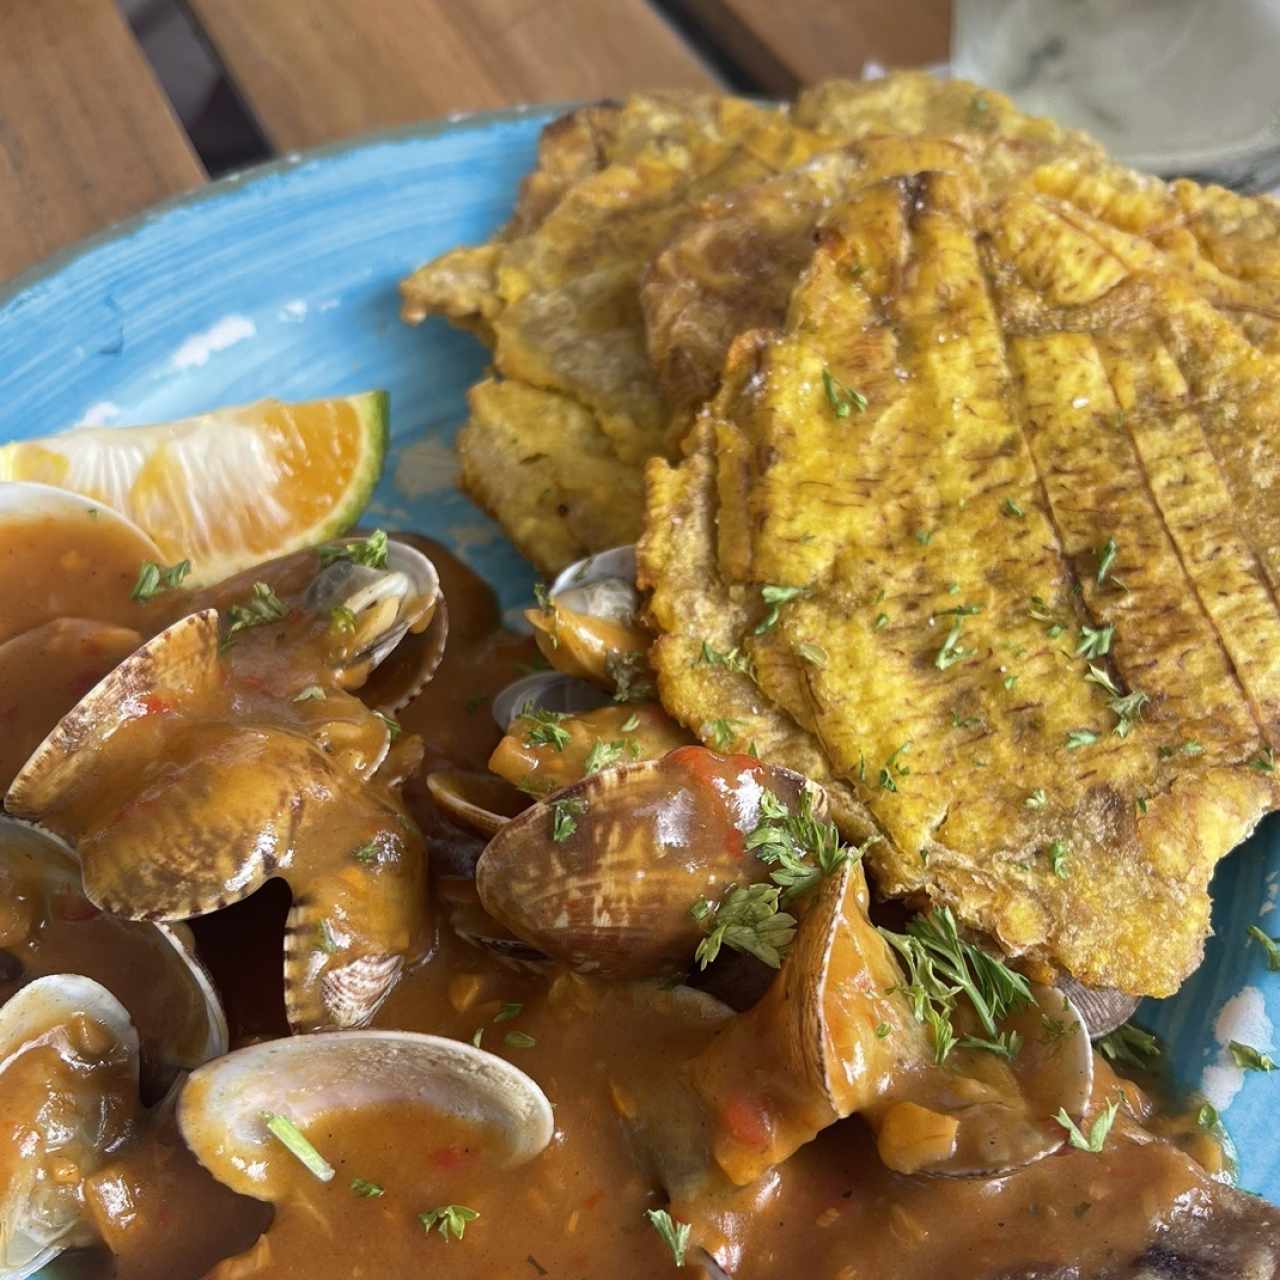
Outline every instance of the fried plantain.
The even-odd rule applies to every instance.
[[[958,172],[913,174],[867,187],[830,219],[790,301],[785,328],[739,336],[680,465],[649,464],[649,513],[639,561],[660,638],[652,656],[665,706],[697,733],[745,750],[754,739],[763,759],[786,758],[849,795],[836,811],[859,839],[870,822],[883,838],[867,850],[881,892],[941,901],[1013,952],[1066,969],[1088,984],[1168,995],[1198,962],[1209,919],[1208,881],[1215,863],[1279,803],[1272,752],[1280,726],[1280,617],[1275,606],[1280,530],[1272,515],[1280,473],[1267,427],[1280,412],[1280,369],[1180,274],[1116,255],[1113,227],[1038,191],[1018,189],[991,203],[980,181]]]

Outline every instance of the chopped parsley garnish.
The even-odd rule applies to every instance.
[[[1275,761],[1273,749],[1267,745],[1259,755],[1249,762],[1250,768],[1261,773],[1271,774],[1275,772]]]
[[[986,1051],[1011,1060],[1017,1055],[1023,1044],[1022,1036],[1016,1031],[1011,1030],[1003,1035],[990,1039],[968,1035],[960,1037],[956,1042],[956,1047]]]
[[[1087,625],[1081,626],[1082,638],[1075,651],[1075,656],[1082,656],[1090,659],[1105,656],[1109,653],[1114,633],[1114,624],[1108,624],[1099,628],[1093,628]]]
[[[698,662],[706,665],[723,667],[728,670],[751,676],[753,675],[753,665],[749,656],[744,653],[736,646],[726,651],[718,651],[704,639]]]
[[[1066,843],[1060,839],[1056,839],[1047,847],[1053,874],[1059,878],[1066,879],[1069,873],[1067,862],[1068,849]]]
[[[1000,507],[1003,514],[1016,518],[1025,518],[1025,511],[1018,503],[1011,498],[1006,498]]]
[[[1219,1115],[1216,1109],[1212,1104],[1204,1102],[1197,1111],[1197,1124],[1204,1129],[1213,1129],[1219,1124]]]
[[[592,746],[585,760],[584,771],[587,776],[612,766],[620,760],[626,751],[627,744],[622,741],[606,742],[598,739]]]
[[[585,813],[588,806],[584,800],[567,798],[552,802],[552,837],[554,842],[561,843],[567,840],[577,829],[576,818]]]
[[[496,1024],[512,1020],[522,1013],[524,1006],[522,1002],[504,1002],[499,1011],[492,1020]]]
[[[1197,740],[1187,739],[1178,747],[1162,746],[1157,749],[1157,756],[1162,759],[1167,759],[1179,754],[1190,756],[1197,756],[1203,753],[1204,748]]]
[[[837,418],[846,418],[855,410],[860,413],[865,412],[869,403],[862,393],[849,387],[834,376],[829,370],[824,368],[822,376],[825,394],[833,412]]]
[[[540,708],[529,701],[519,714],[518,719],[528,724],[523,741],[526,747],[549,746],[562,753],[570,740],[570,733],[561,727],[561,722],[569,718],[567,714]]]
[[[878,631],[886,627],[890,621],[889,616],[881,611],[876,617],[873,624],[873,629]]]
[[[532,1036],[524,1032],[514,1030],[507,1032],[504,1036],[504,1044],[509,1047],[525,1049],[535,1047],[536,1039]]]
[[[1044,788],[1037,788],[1028,795],[1024,801],[1024,805],[1028,808],[1035,809],[1044,809],[1047,804],[1047,796]]]
[[[691,1230],[691,1224],[678,1222],[665,1210],[646,1210],[646,1217],[670,1250],[675,1265],[680,1268],[684,1268],[686,1251]]]
[[[1277,1065],[1275,1061],[1265,1053],[1251,1046],[1238,1041],[1231,1040],[1228,1047],[1232,1058],[1237,1066],[1246,1070],[1268,1072],[1275,1070]]]
[[[285,1147],[295,1157],[319,1180],[329,1182],[335,1175],[335,1170],[309,1141],[295,1123],[282,1114],[266,1112],[263,1117],[266,1127]]]
[[[1007,691],[1011,691],[1016,685],[1018,678],[1016,674],[1011,674],[1006,676],[1002,682],[1003,686]]]
[[[1069,1144],[1080,1150],[1096,1154],[1102,1151],[1115,1119],[1119,1104],[1119,1097],[1106,1105],[1094,1119],[1087,1138],[1067,1113],[1065,1108],[1060,1108],[1054,1119],[1067,1131]]]
[[[393,718],[380,711],[375,710],[374,714],[378,719],[382,721],[387,728],[389,733],[390,741],[394,742],[402,734],[402,729],[399,723]]]
[[[1249,926],[1248,937],[1257,942],[1262,946],[1266,954],[1268,969],[1275,972],[1280,972],[1280,939],[1269,937],[1259,926]]]
[[[819,668],[825,668],[828,661],[828,656],[825,650],[821,646],[802,641],[797,647],[798,654],[808,663]]]
[[[943,644],[935,657],[934,666],[940,670],[944,670],[957,662],[974,655],[976,650],[958,646],[963,626],[962,622],[956,622],[951,628]]]
[[[900,956],[907,968],[908,982],[895,988],[910,1001],[916,1020],[929,1027],[934,1042],[935,1060],[941,1065],[957,1043],[951,1021],[957,995],[966,994],[981,1023],[987,1042],[1003,1046],[995,1052],[1006,1052],[1011,1042],[1000,1034],[998,1023],[1011,1013],[1034,1003],[1027,979],[978,946],[961,938],[949,907],[939,907],[926,916],[918,915],[908,923],[905,935],[882,929],[878,930]],[[989,1043],[975,1046],[989,1049]]]
[[[812,795],[807,788],[801,794],[798,811],[794,813],[770,791],[762,793],[760,808],[761,820],[746,839],[745,849],[772,868],[771,879],[782,891],[780,901],[784,905],[814,887],[825,877],[834,873],[848,861],[861,857],[865,848],[855,848],[843,844],[834,821],[821,821],[814,816]]]
[[[1117,723],[1113,730],[1116,735],[1126,737],[1134,724],[1141,716],[1143,709],[1150,700],[1149,695],[1139,689],[1123,696],[1107,671],[1090,662],[1085,680],[1098,685],[1111,695],[1108,701],[1108,707],[1117,717]]]
[[[781,889],[776,885],[763,883],[744,886],[730,885],[717,904],[701,898],[689,909],[694,919],[708,931],[694,953],[701,970],[714,961],[723,945],[753,955],[771,967],[778,968],[795,935],[796,918],[779,908]]]
[[[1113,537],[1108,537],[1098,553],[1098,564],[1096,576],[1097,585],[1102,586],[1105,582],[1117,556],[1117,543]]]
[[[936,618],[950,616],[969,616],[978,614],[982,612],[982,605],[966,604],[935,612],[932,616]]]
[[[420,1213],[417,1217],[424,1230],[429,1233],[434,1228],[447,1243],[452,1238],[460,1240],[464,1237],[466,1226],[478,1218],[479,1212],[465,1206],[450,1204]]]
[[[620,727],[620,731],[624,733],[629,733],[634,731],[640,726],[640,718],[638,714],[633,712],[628,718]]]
[[[326,696],[325,690],[320,685],[311,685],[306,687],[293,697],[291,701],[295,703],[301,703],[316,700],[323,700]]]
[[[898,763],[898,758],[911,750],[912,740],[907,740],[898,747],[888,758],[879,773],[879,788],[893,792],[898,790],[895,777],[907,777],[910,773],[909,766]]]
[[[343,544],[330,544],[319,547],[318,552],[322,566],[326,567],[339,560],[349,560],[357,564],[376,569],[385,569],[388,564],[388,538],[386,532],[380,529],[375,531],[366,538]]]
[[[892,1029],[888,1023],[882,1022],[877,1025],[874,1033],[877,1039],[885,1039],[890,1035]]]
[[[358,863],[369,864],[377,861],[379,853],[379,847],[376,840],[371,840],[355,849],[352,856]]]
[[[1153,1064],[1162,1054],[1162,1047],[1157,1037],[1130,1023],[1125,1023],[1098,1039],[1096,1043],[1098,1048],[1108,1060],[1132,1066],[1140,1070],[1150,1070]]]
[[[378,1198],[384,1195],[384,1189],[381,1185],[363,1178],[355,1177],[351,1180],[350,1187],[355,1195],[361,1198]]]
[[[737,736],[736,727],[742,722],[734,719],[720,718],[708,722],[706,734],[710,741],[717,751],[727,751],[733,744]]]
[[[933,534],[933,530],[920,529],[915,532],[914,536],[917,542],[922,546],[928,546],[932,540]]]
[[[980,716],[971,716],[961,717],[954,709],[952,712],[952,727],[960,729],[974,728],[981,727],[983,722]]]
[[[1076,750],[1085,746],[1093,745],[1099,741],[1099,734],[1094,731],[1086,729],[1068,731],[1065,737],[1065,745],[1068,750]]]
[[[231,606],[227,612],[230,623],[226,637],[227,643],[235,635],[245,630],[277,621],[286,615],[288,609],[265,582],[254,582],[249,600],[245,604]]]
[[[780,605],[808,594],[808,587],[788,587],[765,584],[760,589],[762,601],[769,607],[764,618],[754,629],[753,634],[759,635],[765,633],[776,625],[780,616]]]
[[[178,588],[190,571],[191,565],[190,561],[184,559],[171,566],[163,567],[152,561],[144,561],[140,567],[137,580],[130,593],[130,599],[137,602],[147,602],[166,591]]]

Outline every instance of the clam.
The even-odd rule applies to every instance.
[[[636,563],[634,546],[622,546],[595,554],[567,567],[555,580],[546,595],[546,606],[525,612],[535,631],[535,638],[541,652],[556,670],[626,692],[628,687],[638,682],[652,637],[638,622],[640,599],[635,583]]]
[[[800,921],[794,944],[765,996],[750,1011],[736,1016],[686,1069],[713,1120],[709,1153],[729,1181],[741,1187],[751,1183],[839,1118],[872,1106],[918,1069],[931,1053],[923,1032],[897,988],[902,978],[887,944],[867,918],[868,889],[860,864],[848,862],[826,879]]]
[[[765,880],[769,868],[745,849],[746,836],[760,823],[762,797],[771,792],[788,805],[796,803],[807,784],[800,775],[763,765],[751,757],[721,757],[701,747],[682,747],[660,758],[602,770],[532,806],[506,823],[489,842],[476,867],[477,888],[485,910],[519,937],[546,954],[580,972],[615,978],[667,976],[687,970],[703,932],[689,909],[701,898],[715,899],[732,884]]]
[[[609,705],[612,701],[610,695],[598,685],[557,671],[539,671],[520,678],[503,688],[495,697],[492,704],[492,715],[504,733],[510,731],[513,723],[529,708],[564,715],[576,715]]]
[[[433,800],[443,813],[462,826],[486,836],[494,835],[527,805],[527,798],[508,783],[493,774],[461,769],[432,770],[426,777],[426,786]]]
[[[89,516],[98,528],[108,527],[136,541],[142,559],[150,558],[159,561],[161,554],[149,535],[114,509],[96,500],[54,486],[31,482],[3,481],[0,485],[0,523],[9,520],[28,520],[34,517],[47,516],[59,518]]]
[[[1114,989],[1089,987],[1064,974],[1059,977],[1055,985],[1066,997],[1082,1017],[1091,1038],[1096,1039],[1109,1033],[1128,1020],[1137,1009],[1139,998]]]
[[[345,688],[363,684],[373,670],[381,666],[411,632],[422,637],[413,654],[411,680],[390,696],[384,710],[394,710],[410,701],[430,679],[443,657],[448,631],[447,614],[435,565],[417,548],[396,539],[386,539],[386,566],[375,568],[348,558],[335,558],[318,572],[308,587],[302,600],[307,609],[327,617],[338,607],[347,610],[355,618],[339,678]],[[335,547],[360,545],[365,539],[347,538],[328,545]]]
[[[130,1136],[137,1113],[138,1037],[124,1008],[105,988],[85,976],[60,974],[37,979],[0,1007],[0,1093],[4,1098],[5,1125],[0,1152],[0,1279],[22,1280],[65,1249],[92,1243],[94,1235],[86,1220],[79,1192],[84,1178],[102,1165]]]
[[[99,912],[82,894],[79,868],[69,848],[53,835],[0,815],[0,1000],[51,973],[76,973],[99,982],[124,1004],[140,1038],[145,1095],[158,1098],[180,1070],[189,1070],[227,1051],[228,1031],[221,1003],[208,975],[195,956],[187,927],[122,920]]]
[[[285,996],[290,1025],[297,1030],[363,1025],[390,991],[406,962],[422,954],[428,935],[424,852],[420,835],[390,788],[365,772],[352,772],[307,734],[294,704],[259,694],[246,701],[220,661],[217,613],[209,609],[176,622],[128,658],[64,717],[15,778],[5,802],[12,813],[36,821],[72,845],[81,864],[86,895],[96,906],[127,919],[172,921],[205,914],[245,898],[272,875],[288,880],[294,896],[285,942]],[[386,725],[374,726],[385,751]]]
[[[203,1066],[189,1077],[178,1103],[178,1123],[189,1149],[217,1180],[237,1193],[274,1202],[287,1194],[289,1157],[268,1129],[263,1116],[279,1113],[301,1130],[334,1114],[389,1104],[414,1104],[468,1121],[488,1132],[499,1167],[514,1168],[536,1157],[549,1144],[554,1127],[551,1105],[535,1081],[505,1060],[459,1041],[430,1035],[398,1031],[370,1030],[270,1041],[247,1047]]]

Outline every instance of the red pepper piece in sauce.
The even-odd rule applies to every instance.
[[[770,1145],[772,1133],[768,1110],[763,1101],[743,1095],[736,1095],[727,1102],[721,1112],[721,1125],[737,1144],[755,1150],[764,1150]]]

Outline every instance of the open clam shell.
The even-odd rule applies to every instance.
[[[145,1092],[157,1097],[180,1070],[189,1070],[227,1051],[228,1029],[221,1002],[209,976],[195,956],[187,927],[128,921],[100,914],[82,894],[80,871],[70,848],[51,834],[0,815],[0,886],[4,887],[7,910],[0,911],[0,952],[9,962],[0,978],[0,999],[52,972],[78,973],[101,984],[124,1004],[141,1040]]]
[[[426,786],[433,800],[444,814],[461,825],[488,837],[494,835],[527,804],[527,799],[510,784],[493,774],[459,769],[434,770],[426,776]]]
[[[433,563],[418,549],[395,539],[386,540],[387,566],[378,569],[346,558],[337,558],[319,571],[303,597],[306,608],[324,615],[341,606],[354,615],[355,640],[347,668],[369,670],[381,665],[411,629],[420,632],[428,630],[442,598],[438,573]],[[442,656],[447,629],[447,621],[438,630],[424,657],[433,671]],[[338,539],[333,546],[359,543],[361,538]]]
[[[62,516],[88,514],[100,525],[109,523],[121,529],[126,529],[136,538],[143,558],[162,560],[161,553],[147,533],[114,509],[94,499],[52,486],[33,482],[0,481],[0,522],[12,519],[24,520],[43,515]]]
[[[1068,975],[1061,975],[1055,985],[1066,997],[1082,1017],[1091,1038],[1096,1039],[1113,1031],[1132,1016],[1140,1002],[1138,997],[1111,988],[1093,988],[1080,983]]]
[[[515,720],[529,708],[561,714],[574,715],[591,711],[610,704],[612,700],[609,694],[597,684],[555,671],[539,671],[520,678],[500,690],[493,700],[491,713],[499,727],[506,733]]]
[[[14,1280],[33,1274],[63,1250],[92,1242],[78,1192],[82,1178],[96,1170],[127,1136],[136,1098],[139,1040],[123,1006],[101,985],[79,975],[60,974],[43,977],[23,988],[0,1009],[0,1095],[5,1098],[6,1142],[14,1131],[22,1135],[22,1149],[2,1153],[0,1172],[0,1278]],[[56,1084],[49,1079],[46,1059],[40,1062],[40,1084],[23,1078],[26,1054],[35,1051],[55,1054],[60,1077]]]
[[[534,947],[578,971],[608,977],[649,977],[686,971],[703,932],[689,909],[700,898],[716,898],[732,884],[765,880],[769,868],[745,850],[745,838],[760,822],[762,797],[770,791],[790,807],[809,785],[800,775],[744,757],[722,757],[700,747],[683,747],[656,759],[605,769],[529,807],[504,825],[491,840],[477,864],[477,888],[486,911]],[[821,812],[824,802],[819,792],[814,807]]]
[[[358,1026],[370,1018],[409,960],[426,946],[428,908],[422,838],[387,787],[347,775],[313,740],[284,723],[239,719],[212,695],[221,688],[216,610],[207,610],[176,622],[121,664],[60,722],[13,782],[6,801],[11,811],[39,822],[73,844],[81,865],[86,896],[108,912],[134,920],[180,920],[211,912],[247,897],[274,874],[288,880],[294,896],[284,947],[286,1011],[295,1030]],[[169,719],[168,713],[190,708],[190,714]]]
[[[610,688],[618,683],[624,667],[631,677],[643,667],[651,636],[636,622],[641,600],[635,583],[636,559],[634,546],[622,546],[595,554],[567,567],[554,581],[548,593],[546,607],[526,612],[540,650],[554,668],[565,674],[588,679]]]
[[[244,1048],[204,1066],[190,1076],[179,1099],[178,1122],[187,1146],[213,1176],[236,1192],[269,1201],[281,1195],[276,1144],[264,1124],[264,1113],[282,1113],[301,1128],[327,1115],[392,1102],[415,1102],[487,1127],[498,1137],[497,1159],[503,1167],[515,1167],[537,1156],[551,1140],[554,1124],[550,1103],[535,1081],[505,1060],[459,1041],[417,1033],[380,1030],[318,1034],[304,1038],[271,1041]]]

